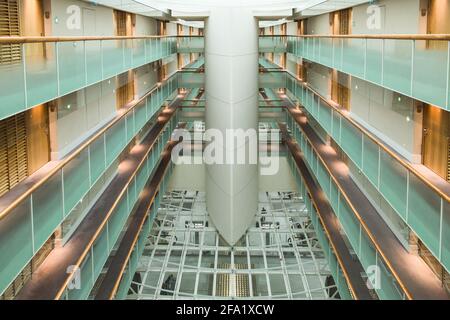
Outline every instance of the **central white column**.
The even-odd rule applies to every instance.
[[[252,222],[258,207],[258,165],[249,161],[248,152],[257,153],[258,146],[256,141],[256,150],[247,150],[254,145],[247,138],[245,143],[238,145],[236,140],[234,148],[230,148],[230,139],[226,139],[227,130],[254,130],[257,135],[258,121],[258,24],[250,9],[242,8],[221,7],[211,9],[209,17],[205,22],[205,43],[206,129],[216,129],[222,132],[223,138],[222,150],[224,156],[238,153],[246,150],[247,157],[244,164],[210,164],[206,166],[206,191],[207,209],[213,222],[222,236],[230,245],[234,245],[244,234]]]

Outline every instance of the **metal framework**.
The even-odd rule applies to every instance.
[[[228,246],[219,235],[216,229],[208,220],[204,192],[172,191],[165,195],[155,220],[136,274],[129,291],[128,299],[325,299],[335,299],[337,291],[333,281],[330,282],[331,274],[306,211],[303,200],[296,193],[288,192],[259,193],[259,212],[255,218],[255,222],[242,239],[233,247]]]

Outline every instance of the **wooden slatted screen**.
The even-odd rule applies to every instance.
[[[22,181],[28,176],[28,165],[27,142],[27,130],[25,113],[21,113],[1,121],[0,122],[0,195],[5,193]]]
[[[20,36],[19,11],[19,7],[18,0],[0,0],[0,36]],[[22,61],[21,60],[21,44],[4,44],[0,46],[0,64],[8,64]]]

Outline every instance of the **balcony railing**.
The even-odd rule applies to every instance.
[[[176,73],[163,83],[157,86],[85,142],[76,150],[54,167],[49,173],[11,203],[1,210],[0,215],[0,266],[1,273],[0,282],[0,293],[4,290],[60,224],[65,220],[80,201],[118,157],[129,143],[154,116],[163,104],[178,89],[178,77]]]
[[[287,122],[304,155],[305,161],[329,200],[339,222],[361,263],[368,272],[374,272],[378,280],[374,288],[381,299],[449,299],[439,280],[425,262],[402,246],[375,208],[353,181],[346,169],[344,164],[337,154],[327,147],[308,122],[303,112],[290,106]],[[421,281],[417,281],[420,277]]]
[[[436,183],[421,173],[410,163],[395,152],[382,141],[364,128],[338,107],[332,104],[318,93],[288,72],[277,72],[277,75],[273,77],[281,80],[277,87],[282,88],[286,87],[291,93],[334,141],[335,141],[372,185],[385,199],[400,217],[419,237],[436,257],[446,268],[450,270],[450,201],[449,188]]]
[[[129,70],[167,57],[177,52],[177,47],[186,46],[191,42],[200,42],[202,37],[193,36],[189,37],[161,36],[142,36],[140,37],[0,37],[0,53],[3,46],[14,44],[20,45],[21,59],[8,63],[0,63],[0,119],[4,118],[88,86],[110,78]]]
[[[330,67],[411,97],[450,111],[450,48],[449,44],[450,35],[306,35],[302,36],[260,36],[260,52],[287,52],[299,57]]]
[[[374,299],[365,282],[362,278],[365,272],[359,260],[353,258],[349,249],[341,233],[340,226],[335,221],[335,215],[328,200],[322,196],[323,191],[315,181],[308,169],[305,162],[305,154],[302,153],[295,141],[289,134],[285,125],[280,124],[280,128],[290,152],[288,159],[290,167],[295,179],[297,188],[305,202],[310,217],[318,237],[319,242],[324,252],[337,287],[340,293],[341,299],[362,299],[367,300]]]

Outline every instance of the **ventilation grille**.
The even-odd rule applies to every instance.
[[[0,36],[20,36],[19,9],[18,0],[0,0]],[[16,63],[21,61],[21,44],[0,44],[0,64],[7,64]]]
[[[21,113],[1,121],[0,122],[0,195],[2,195],[8,191],[28,176],[28,165],[27,142],[27,134],[25,113]]]

